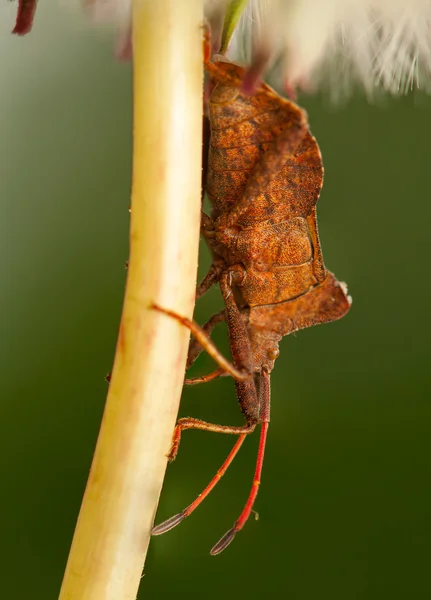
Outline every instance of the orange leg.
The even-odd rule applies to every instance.
[[[207,274],[198,286],[196,290],[196,300],[200,298],[205,293],[215,284],[219,281],[223,268],[224,264],[222,260],[212,259],[214,260]],[[201,212],[201,233],[205,238],[210,248],[211,248],[210,240],[215,237],[214,223],[211,217],[206,214],[202,209]]]
[[[194,511],[209,494],[227,470],[243,443],[247,435],[245,432],[239,436],[237,441],[223,464],[211,481],[199,496],[187,508],[153,528],[152,533],[154,535],[159,535],[168,531],[177,525],[181,522]]]
[[[202,210],[201,211],[201,230],[204,235],[208,235],[211,236],[211,232],[215,231],[214,230],[214,224],[212,218],[208,215]]]
[[[197,287],[196,292],[196,300],[198,299],[205,293],[215,284],[219,281],[222,269],[219,265],[212,264],[207,274],[202,281]]]
[[[202,345],[193,337],[190,341],[187,362],[186,366],[186,370],[188,370],[199,356],[203,349]],[[215,325],[226,320],[226,311],[222,310],[211,317],[202,327],[202,329],[207,335],[209,337]]]
[[[224,369],[220,368],[204,376],[187,379],[183,380],[185,385],[194,385],[211,381],[219,377],[228,376]]]
[[[219,365],[223,369],[235,379],[239,381],[245,381],[251,376],[247,369],[238,369],[222,355],[207,334],[201,327],[191,320],[176,313],[170,310],[162,308],[153,304],[153,308],[175,319],[188,328],[197,340],[207,352]]]
[[[182,428],[195,428],[226,433],[240,433],[239,438],[221,467],[201,494],[187,508],[158,525],[152,531],[152,535],[160,535],[170,530],[180,523],[196,509],[212,490],[225,473],[235,457],[244,441],[246,436],[254,430],[256,423],[252,423],[242,427],[229,427],[211,424],[195,419],[181,419],[175,431],[174,442],[179,443]],[[269,421],[270,401],[270,380],[268,371],[263,370],[260,375],[259,397],[261,404],[260,417],[262,421],[262,426],[255,472],[251,491],[245,506],[233,528],[228,531],[211,550],[212,555],[218,554],[228,546],[238,532],[242,529],[253,510],[253,505],[258,493],[261,477]]]
[[[195,429],[217,433],[231,434],[235,435],[248,434],[253,432],[257,423],[255,422],[248,423],[243,426],[231,426],[215,424],[206,422],[199,419],[187,417],[179,419],[175,427],[172,442],[171,448],[168,455],[168,460],[171,461],[175,460],[180,442],[182,431],[188,429]]]

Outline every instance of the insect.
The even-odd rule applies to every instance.
[[[194,337],[189,348],[188,367],[203,348],[216,360],[220,368],[208,375],[185,383],[201,383],[227,373],[234,378],[238,400],[245,419],[244,426],[219,425],[192,418],[180,418],[175,428],[169,460],[176,458],[182,431],[193,428],[208,431],[238,435],[238,440],[217,474],[197,499],[184,510],[153,529],[155,535],[166,532],[178,524],[194,510],[210,492],[230,465],[246,437],[261,423],[260,441],[252,488],[244,508],[234,525],[210,551],[214,555],[225,549],[249,518],[260,484],[265,446],[270,416],[270,375],[279,352],[279,341],[285,336],[300,329],[341,318],[349,310],[351,302],[346,289],[324,266],[316,224],[316,205],[322,184],[323,172],[321,157],[316,141],[310,133],[304,111],[263,84],[252,97],[240,92],[243,69],[230,63],[220,62],[206,66],[216,85],[209,101],[211,132],[206,190],[212,205],[211,217],[203,213],[201,229],[213,254],[213,262],[207,275],[197,289],[197,298],[218,282],[227,309],[215,315],[202,327],[170,310],[154,307],[189,327]],[[209,338],[212,328],[221,320],[227,320],[232,364],[222,356]]]

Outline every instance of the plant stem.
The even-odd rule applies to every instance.
[[[202,114],[202,44],[203,0],[162,0],[152,1],[134,0],[133,13],[134,77],[134,135],[130,246],[130,256],[126,292],[111,382],[101,428],[60,594],[60,600],[135,600],[140,580],[163,479],[182,388],[189,335],[187,330],[176,321],[150,308],[153,302],[191,318],[193,312],[196,277],[200,214]]]

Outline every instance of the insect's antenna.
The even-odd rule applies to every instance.
[[[256,467],[251,491],[245,506],[235,524],[213,547],[210,552],[211,555],[216,555],[223,551],[232,541],[238,531],[242,529],[251,514],[253,505],[258,493],[262,469],[268,428],[269,422],[263,422],[262,425]]]
[[[241,434],[235,444],[225,461],[214,477],[200,495],[185,509],[182,512],[175,515],[153,528],[152,535],[160,535],[170,530],[176,526],[192,513],[209,494],[227,470],[238,452],[248,434]]]

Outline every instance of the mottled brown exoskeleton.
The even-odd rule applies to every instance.
[[[300,329],[338,319],[347,313],[351,302],[344,285],[324,268],[316,221],[316,205],[322,185],[323,171],[321,157],[316,141],[308,129],[306,114],[295,104],[282,98],[266,85],[261,85],[253,97],[241,92],[242,68],[228,62],[207,65],[214,86],[209,103],[211,134],[208,160],[206,190],[212,205],[211,217],[203,213],[201,229],[213,253],[213,264],[197,291],[197,298],[218,281],[227,309],[211,318],[203,328],[169,310],[158,308],[190,328],[195,337],[190,346],[188,366],[204,347],[221,367],[212,374],[185,383],[205,382],[226,373],[234,376],[238,400],[246,422],[242,427],[218,425],[191,418],[180,419],[176,426],[169,458],[175,459],[182,430],[191,428],[240,435],[237,442],[220,470],[201,495],[185,510],[155,528],[153,534],[161,534],[178,524],[196,508],[225,472],[245,438],[261,422],[262,431],[253,486],[245,507],[236,523],[210,551],[216,555],[229,544],[248,519],[258,491],[270,413],[270,375],[279,352],[279,341],[285,336]],[[217,351],[208,336],[216,322],[227,319],[233,365]]]

